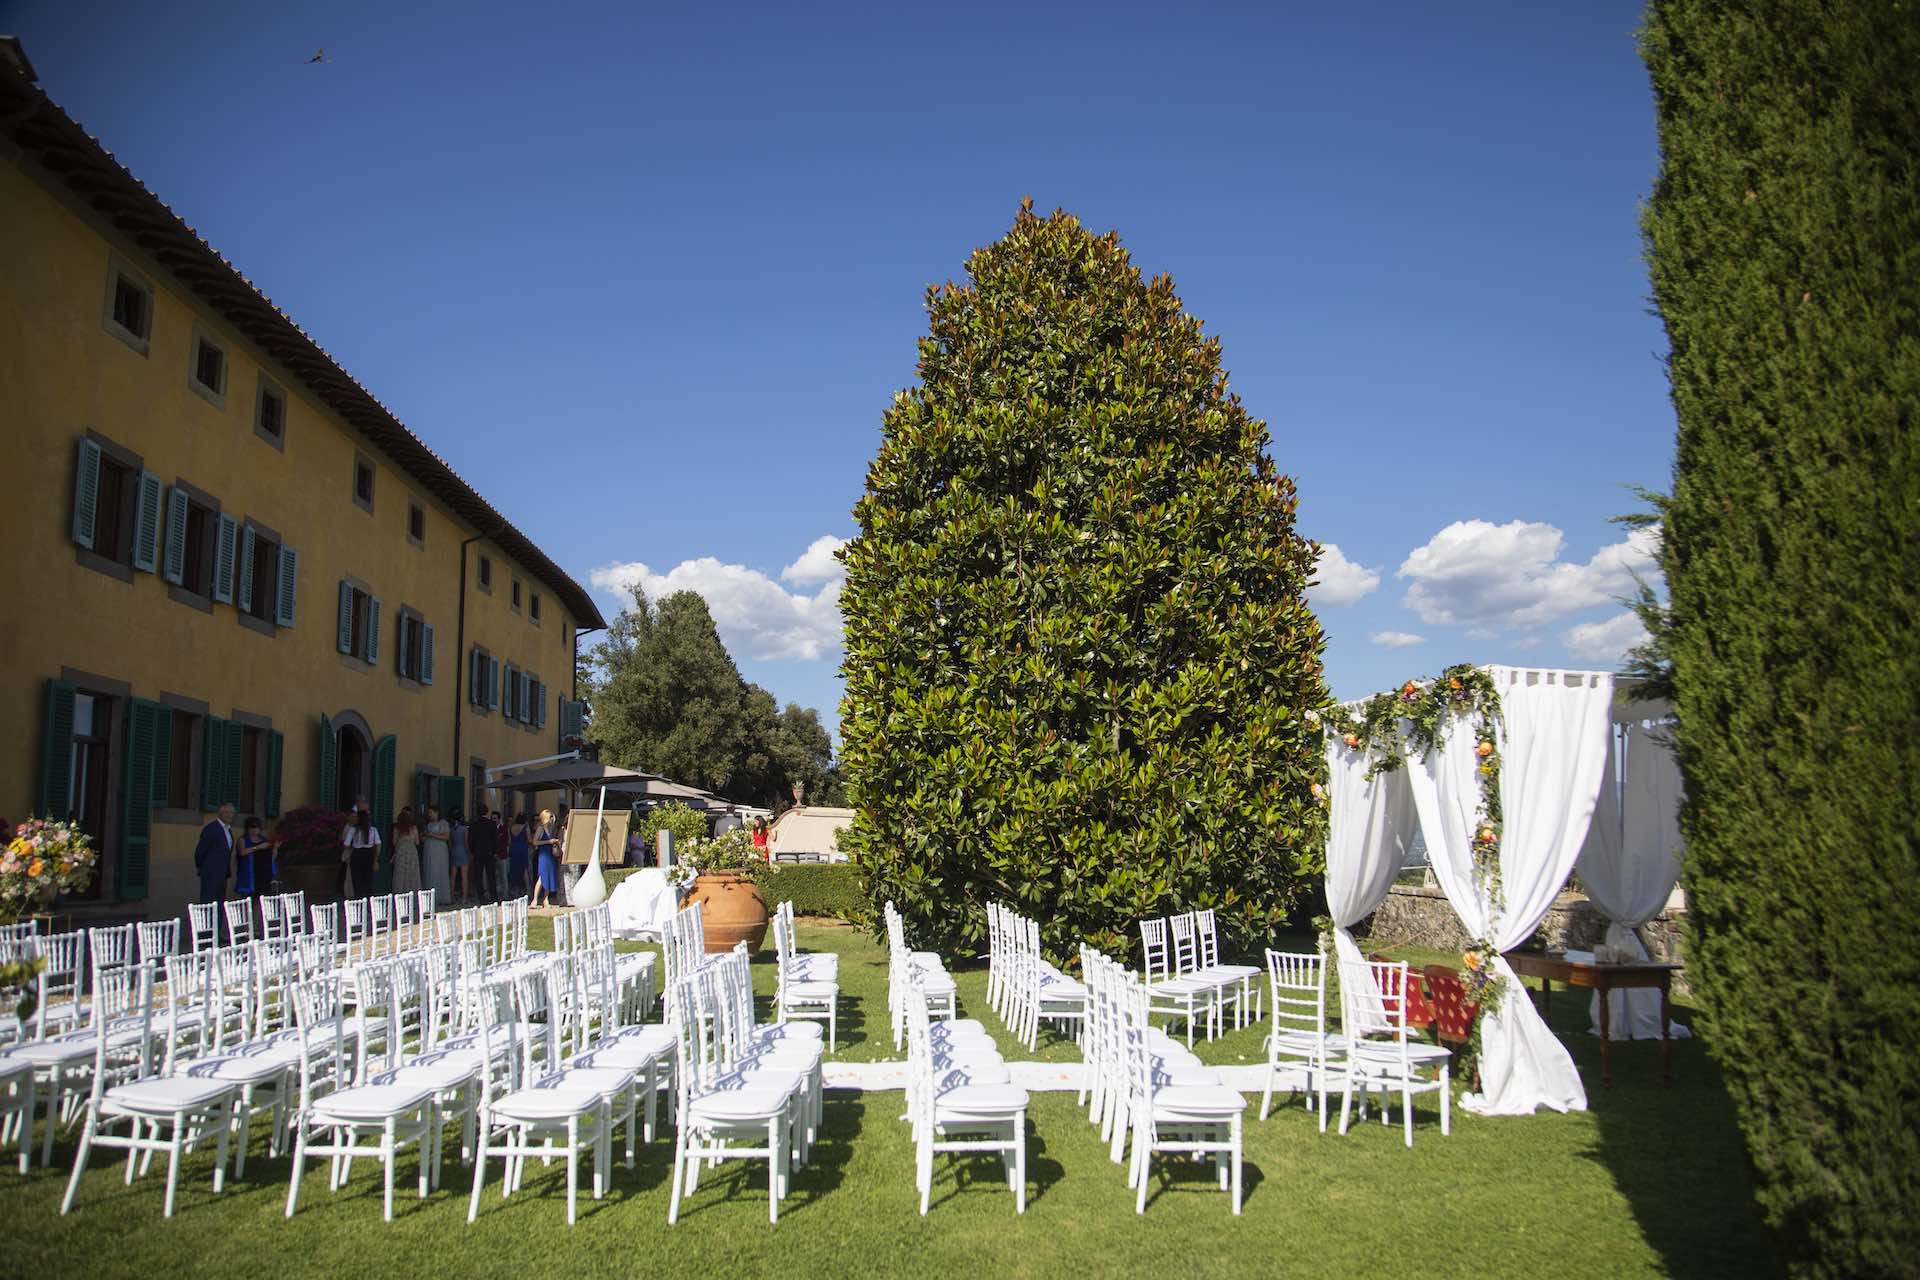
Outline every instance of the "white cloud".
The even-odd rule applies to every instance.
[[[1425,637],[1401,631],[1388,630],[1373,633],[1370,638],[1373,644],[1388,648],[1402,648],[1425,643]]]
[[[1382,573],[1348,560],[1337,545],[1329,542],[1321,544],[1321,552],[1316,565],[1317,580],[1308,590],[1308,595],[1317,606],[1344,606],[1353,604],[1379,587]]]
[[[1402,602],[1424,623],[1466,625],[1475,634],[1534,627],[1632,595],[1635,573],[1650,580],[1657,578],[1658,530],[1637,529],[1624,540],[1602,548],[1586,564],[1559,561],[1565,540],[1561,529],[1546,523],[1515,521],[1500,525],[1473,519],[1451,524],[1409,554],[1397,574],[1411,582]]]
[[[846,571],[835,554],[848,543],[847,539],[832,535],[823,535],[812,542],[798,559],[780,571],[780,579],[799,585],[811,585],[844,580]]]
[[[1563,641],[1568,652],[1577,659],[1601,663],[1614,663],[1622,659],[1628,650],[1646,640],[1647,633],[1638,616],[1628,610],[1603,621],[1578,624],[1563,634]]]
[[[816,592],[789,591],[762,571],[708,557],[686,560],[661,574],[642,562],[617,563],[591,571],[588,581],[603,592],[625,597],[636,583],[655,601],[676,591],[691,590],[705,598],[722,639],[733,653],[758,660],[818,660],[840,649],[843,634],[839,602],[844,575],[830,553],[842,540],[828,536],[816,540],[781,576],[799,585],[819,584]]]

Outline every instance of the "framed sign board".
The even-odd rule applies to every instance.
[[[592,809],[574,809],[569,813],[563,836],[562,864],[585,866],[589,860],[594,845],[596,814]],[[601,866],[616,866],[624,863],[631,812],[623,808],[617,811],[609,811],[599,817],[600,860]]]

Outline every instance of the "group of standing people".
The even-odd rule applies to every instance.
[[[496,901],[530,892],[535,906],[552,904],[558,891],[561,839],[554,811],[543,808],[536,817],[525,814],[509,816],[483,809],[470,823],[459,809],[444,816],[437,806],[428,805],[423,820],[410,807],[402,809],[393,822],[392,892],[435,891],[437,902]],[[342,859],[351,874],[353,897],[372,894],[381,838],[364,801],[356,806],[342,837]]]
[[[200,887],[199,902],[218,902],[227,899],[230,878],[233,897],[259,897],[269,892],[278,876],[279,841],[267,839],[260,818],[249,816],[237,834],[234,829],[235,808],[224,803],[201,831],[194,857]]]

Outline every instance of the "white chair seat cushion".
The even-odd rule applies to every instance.
[[[837,1000],[839,993],[838,984],[830,981],[810,981],[796,982],[790,981],[785,984],[784,993],[786,998],[813,1001]]]
[[[934,1100],[936,1123],[945,1123],[962,1116],[994,1115],[1023,1110],[1028,1104],[1028,1093],[1024,1088],[1010,1083],[961,1083],[945,1089],[936,1088]]]
[[[1215,989],[1214,984],[1188,977],[1168,979],[1151,984],[1147,988],[1151,996],[1159,998],[1174,999],[1184,999],[1195,996],[1209,995]]]
[[[930,1060],[936,1072],[958,1072],[977,1080],[982,1079],[978,1072],[998,1073],[1005,1076],[1003,1082],[1011,1079],[1010,1075],[1005,1075],[1005,1063],[1001,1055],[994,1049],[984,1047],[972,1049],[962,1049],[950,1052],[935,1050]]]
[[[1350,1047],[1349,1055],[1361,1065],[1384,1065],[1397,1066],[1400,1059],[1400,1048],[1396,1045],[1377,1041],[1359,1040]],[[1409,1040],[1406,1046],[1407,1061],[1412,1065],[1425,1065],[1448,1060],[1453,1056],[1447,1047]]]
[[[560,1119],[577,1114],[630,1087],[634,1074],[631,1070],[600,1066],[571,1068],[543,1079],[539,1084],[508,1093],[493,1103],[494,1116],[516,1121],[538,1121]]]
[[[437,1093],[461,1087],[475,1081],[482,1065],[462,1054],[435,1055],[408,1064],[395,1070],[374,1075],[371,1082],[377,1085],[393,1084],[426,1085]]]
[[[25,1076],[34,1070],[34,1065],[31,1061],[0,1056],[0,1083],[10,1083]]]
[[[775,1043],[794,1040],[818,1042],[824,1039],[826,1029],[816,1022],[800,1021],[755,1027],[752,1034],[754,1043]]]
[[[283,1075],[299,1066],[299,1045],[295,1044],[252,1046],[215,1058],[193,1062],[185,1069],[185,1074],[196,1079],[221,1080],[236,1084],[254,1084]]]
[[[235,1087],[232,1082],[210,1079],[196,1079],[177,1075],[151,1078],[113,1087],[103,1094],[103,1104],[111,1111],[149,1115],[160,1115],[207,1108],[231,1096]]]
[[[635,1073],[648,1071],[671,1051],[672,1046],[656,1046],[635,1038],[609,1042],[575,1058],[573,1062],[580,1068],[607,1068]]]
[[[431,1100],[435,1090],[427,1086],[416,1084],[359,1085],[328,1095],[315,1102],[312,1109],[315,1118],[323,1123],[332,1120],[355,1121],[377,1121],[418,1110]]]
[[[1237,980],[1259,976],[1263,971],[1257,967],[1253,966],[1234,964],[1217,964],[1207,967],[1206,972],[1216,976],[1229,976]]]
[[[1177,1085],[1155,1090],[1152,1099],[1153,1110],[1156,1117],[1224,1115],[1243,1111],[1247,1104],[1243,1096],[1236,1091],[1223,1085]]]
[[[1167,1062],[1156,1059],[1153,1065],[1153,1079],[1157,1087],[1176,1087],[1180,1088],[1218,1086],[1222,1084],[1222,1078],[1217,1070],[1198,1063]]]
[[[955,980],[943,972],[919,974],[917,980],[925,994],[935,996],[951,996],[956,990]]]
[[[27,1062],[37,1067],[67,1066],[90,1059],[95,1055],[97,1040],[91,1033],[72,1033],[67,1035],[17,1046],[8,1050],[6,1058]]]
[[[947,1034],[942,1034],[937,1030],[941,1024],[936,1023],[929,1039],[935,1049],[962,1049],[978,1047],[997,1048],[998,1041],[989,1033],[983,1030],[959,1029]]]
[[[778,1093],[789,1097],[805,1088],[806,1074],[791,1068],[743,1066],[736,1069],[728,1069],[713,1082],[720,1090],[740,1090]]]
[[[809,1073],[818,1068],[825,1056],[825,1047],[818,1041],[794,1040],[774,1043],[754,1048],[742,1065],[764,1067]]]
[[[785,963],[785,969],[791,979],[837,981],[839,967],[837,955],[830,953],[813,953],[792,956]]]
[[[791,1097],[790,1093],[771,1089],[721,1088],[688,1099],[688,1112],[693,1121],[741,1123],[758,1120],[769,1120],[787,1111]]]
[[[601,1043],[603,1048],[631,1044],[643,1047],[651,1051],[671,1053],[675,1047],[675,1036],[671,1028],[658,1024],[624,1027]]]

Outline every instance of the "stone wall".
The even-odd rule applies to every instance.
[[[1470,940],[1443,892],[1436,887],[1395,884],[1380,908],[1354,931],[1365,946],[1414,945],[1449,951],[1464,950]],[[1606,922],[1585,895],[1562,892],[1548,912],[1540,927],[1551,947],[1558,949],[1590,949],[1604,939]],[[1681,950],[1684,908],[1663,911],[1638,931],[1653,960],[1683,961]],[[1685,971],[1675,974],[1675,992],[1686,992]]]

